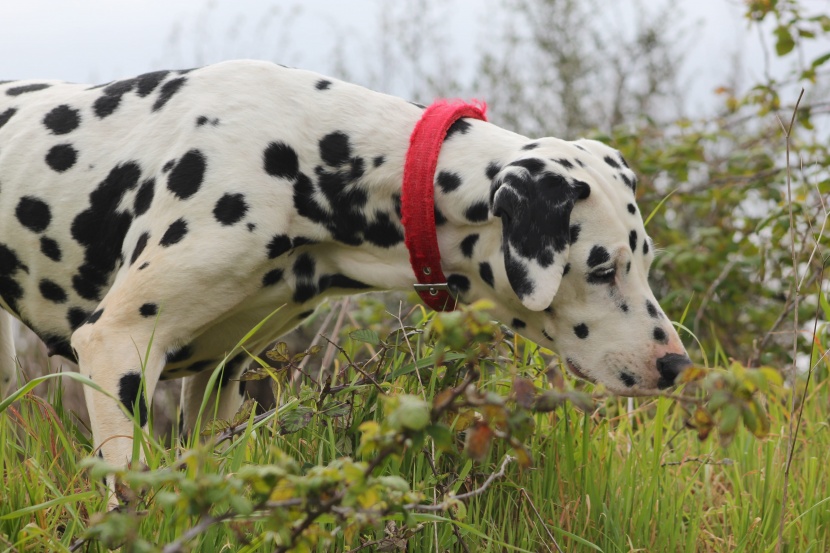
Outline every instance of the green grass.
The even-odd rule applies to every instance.
[[[403,515],[399,510],[361,522],[326,514],[319,518],[319,532],[334,532],[333,543],[310,546],[313,551],[345,551],[386,537],[383,525],[394,520],[410,551],[557,551],[549,536],[553,536],[563,551],[751,552],[775,551],[781,514],[784,508],[784,552],[830,551],[830,473],[824,464],[830,445],[827,411],[830,395],[826,378],[811,383],[791,470],[787,504],[782,506],[789,409],[785,394],[773,396],[768,404],[771,422],[770,436],[758,440],[741,425],[728,447],[720,447],[716,432],[705,442],[684,427],[685,412],[669,397],[636,400],[633,413],[625,413],[626,399],[600,399],[594,412],[584,413],[568,402],[551,412],[532,415],[536,430],[525,443],[534,460],[530,469],[511,463],[506,474],[480,495],[448,511]],[[196,446],[171,470],[182,452],[145,442],[151,472],[125,474],[139,498],[138,514],[104,516],[100,468],[83,461],[92,452],[89,440],[62,406],[60,392],[45,400],[29,394],[0,414],[0,551],[67,551],[78,538],[90,536],[81,551],[106,551],[98,538],[124,544],[123,551],[158,551],[210,516],[233,510],[243,514],[208,526],[185,545],[195,551],[272,551],[299,515],[286,508],[250,514],[251,478],[244,486],[232,478],[255,466],[280,467],[296,475],[292,485],[270,491],[272,501],[295,497],[317,485],[306,479],[313,469],[344,457],[370,461],[373,455],[361,456],[361,424],[368,421],[382,422],[390,409],[373,384],[342,390],[333,399],[352,403],[345,416],[316,415],[297,433],[279,435],[275,416],[218,451]],[[497,440],[482,462],[472,461],[459,451],[463,440],[459,434],[449,452],[435,448],[429,439],[381,462],[373,474],[401,477],[430,502],[442,502],[444,489],[461,493],[477,487],[499,467],[510,446]],[[386,395],[410,394],[430,399],[439,392],[455,361],[414,371],[412,355],[392,349],[383,366],[376,367]],[[541,391],[551,387],[543,373],[549,359],[529,343],[517,340],[518,350],[512,359],[490,353],[489,361],[502,365],[498,370],[483,370],[480,387],[508,396],[514,375],[528,376]],[[319,394],[309,387],[282,407],[281,418],[301,405],[316,408]],[[434,355],[430,340],[414,335],[415,359]],[[345,339],[343,346],[350,356],[368,356],[362,343]],[[334,384],[359,381],[359,372],[344,369]],[[321,478],[342,478],[332,470]]]

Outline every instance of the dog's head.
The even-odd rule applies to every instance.
[[[495,298],[498,306],[511,312],[518,330],[540,343],[553,346],[576,376],[602,383],[613,392],[626,395],[642,395],[670,386],[679,372],[690,363],[680,339],[652,293],[647,278],[655,252],[635,200],[636,179],[619,152],[598,142],[587,140],[566,142],[550,138],[537,141],[535,147],[501,169],[492,182],[490,198],[491,212],[501,220],[504,272],[515,297]]]

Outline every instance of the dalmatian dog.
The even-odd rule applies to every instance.
[[[0,306],[0,393],[7,394],[16,372],[9,317],[14,316],[36,332],[52,353],[77,360],[81,371],[146,424],[147,402],[160,380],[183,377],[182,404],[184,426],[192,429],[213,368],[229,355],[218,388],[218,417],[231,417],[243,401],[236,381],[248,354],[235,348],[241,337],[281,306],[246,346],[255,351],[301,323],[325,297],[376,290],[411,290],[414,279],[401,221],[401,181],[410,135],[423,112],[422,106],[309,72],[256,61],[232,61],[187,71],[160,71],[95,87],[42,80],[0,83]],[[680,340],[646,281],[655,252],[635,201],[636,177],[617,151],[593,140],[530,139],[477,119],[460,119],[451,126],[441,147],[434,179],[435,218],[441,262],[451,290],[463,303],[486,297],[494,304],[493,315],[523,335],[558,352],[574,374],[623,395],[644,395],[670,386],[689,361]],[[115,400],[87,386],[85,394],[96,449],[110,463],[125,464],[131,456],[133,424]]]

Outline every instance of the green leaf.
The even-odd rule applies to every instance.
[[[454,451],[453,444],[454,440],[453,435],[449,428],[442,424],[431,424],[426,429],[427,434],[432,438],[437,448],[442,451]]]
[[[344,416],[350,413],[351,409],[351,403],[347,401],[348,402],[331,402],[325,405],[324,406],[320,413],[332,418]]]
[[[776,52],[778,56],[784,56],[793,50],[795,45],[795,42],[787,26],[782,25],[777,28],[774,33],[776,37]]]
[[[270,359],[274,361],[283,363],[289,361],[290,357],[288,351],[288,345],[284,342],[279,342],[270,350],[266,352],[266,356]]]
[[[315,412],[310,407],[304,406],[298,406],[297,408],[284,414],[279,420],[282,434],[291,434],[303,429],[309,424]]]
[[[360,342],[367,343],[371,345],[376,346],[380,344],[380,339],[378,334],[376,331],[369,329],[359,329],[351,332],[349,336],[352,340]]]
[[[397,405],[389,416],[388,421],[391,427],[395,429],[399,429],[404,428],[417,431],[422,430],[430,423],[430,407],[428,403],[419,397],[413,395],[403,394],[397,397]]]

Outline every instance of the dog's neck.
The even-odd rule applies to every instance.
[[[505,275],[501,245],[501,221],[490,212],[490,186],[495,173],[519,154],[527,138],[478,120],[464,119],[448,137],[442,146],[435,177],[434,193],[437,235],[444,273],[463,301],[468,302],[492,295],[493,291],[507,293],[510,288]],[[374,246],[338,247],[327,253],[342,274],[381,290],[398,290],[411,291],[416,280],[409,262],[409,252],[402,242],[390,248],[379,248]],[[371,196],[400,197],[405,149],[393,153],[374,175],[368,174],[364,182]],[[486,281],[487,275],[492,274],[493,288]],[[490,270],[482,269],[482,264],[489,265]]]

